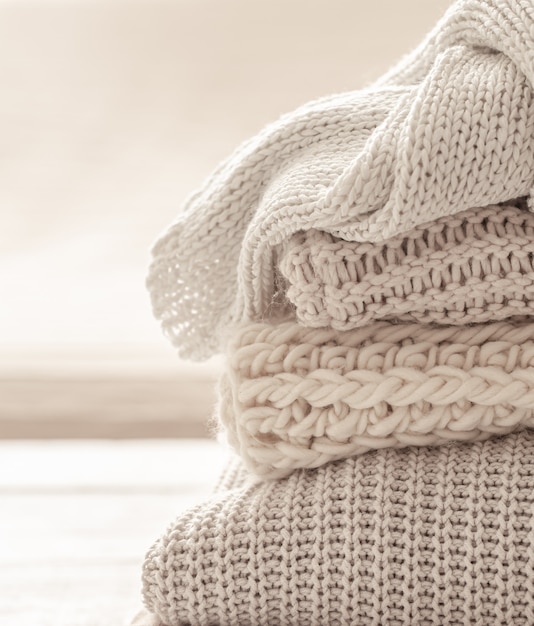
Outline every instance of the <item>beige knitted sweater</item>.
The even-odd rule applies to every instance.
[[[255,483],[240,469],[232,468],[220,494],[176,519],[148,552],[142,576],[146,606],[166,625],[177,626],[527,626],[534,624],[534,432],[527,431],[476,443],[454,443],[443,446],[380,450],[308,471],[297,471],[284,480]]]
[[[314,228],[349,241],[379,242],[429,221],[472,207],[498,203],[529,194],[534,176],[534,6],[530,0],[460,0],[452,7],[419,48],[383,78],[364,90],[327,97],[306,105],[280,119],[238,149],[189,200],[183,212],[155,246],[148,282],[155,314],[161,321],[165,331],[183,357],[202,359],[221,349],[228,326],[273,315],[278,286],[276,269],[279,247],[294,233]]]
[[[313,229],[294,235],[284,246],[279,265],[285,284],[288,313],[305,327],[323,328],[328,327],[344,331],[360,327],[377,320],[403,320],[423,323],[462,325],[503,320],[524,316],[534,316],[534,214],[515,206],[490,206],[483,208],[474,208],[421,225],[381,243],[348,242],[321,231]]]

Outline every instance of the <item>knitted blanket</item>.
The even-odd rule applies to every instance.
[[[534,214],[513,206],[491,206],[484,208],[472,209],[419,226],[404,234],[392,238],[381,244],[348,242],[321,231],[311,230],[295,235],[288,241],[280,260],[280,270],[287,283],[286,296],[294,307],[297,320],[306,327],[330,327],[340,330],[350,330],[380,319],[407,320],[429,323],[461,325],[509,319],[518,316],[534,315]]]
[[[453,443],[444,446],[379,450],[307,471],[297,471],[284,480],[254,483],[242,470],[230,475],[237,484],[177,518],[149,551],[143,569],[143,591],[146,605],[165,625],[228,626],[413,626],[417,624],[446,624],[450,626],[531,626],[534,622],[534,432],[526,431],[471,444]],[[160,625],[159,620],[147,620],[143,624]]]
[[[296,468],[310,468],[377,448],[438,445],[453,440],[480,440],[520,428],[534,427],[534,323],[499,322],[478,325],[431,327],[413,323],[377,322],[352,331],[341,332],[330,329],[307,329],[291,321],[279,324],[249,323],[235,334],[230,344],[227,370],[221,379],[219,417],[227,432],[229,441],[240,454],[249,470],[268,479],[286,475]]]
[[[496,204],[529,194],[534,176],[534,7],[530,0],[461,0],[455,3],[418,49],[379,81],[362,90],[319,99],[285,116],[243,145],[214,172],[201,190],[192,195],[176,222],[155,245],[148,281],[155,315],[182,356],[203,360],[224,346],[227,329],[237,323],[275,316],[280,287],[276,269],[280,246],[297,232],[315,229],[355,242],[380,242],[421,224],[477,206]]]

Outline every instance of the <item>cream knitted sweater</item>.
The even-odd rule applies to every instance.
[[[403,320],[423,323],[462,325],[511,319],[521,316],[534,316],[534,214],[516,206],[490,206],[483,208],[475,208],[422,225],[382,243],[348,242],[321,231],[312,229],[292,236],[282,250],[279,266],[285,285],[288,313],[305,327],[322,328],[328,327],[344,331],[358,328],[377,320]]]
[[[255,483],[240,469],[231,471],[220,494],[179,517],[148,552],[143,571],[144,596],[147,607],[162,620],[145,621],[154,626],[438,626],[533,626],[534,614],[534,432],[527,431],[472,444],[457,443],[436,447],[381,450],[324,466],[314,471],[297,471],[284,480]]]
[[[314,228],[349,241],[379,242],[421,224],[472,207],[498,203],[529,194],[534,176],[534,6],[530,0],[461,0],[452,7],[419,48],[384,77],[366,89],[319,99],[280,119],[238,149],[189,200],[176,222],[155,246],[148,281],[154,312],[183,357],[202,359],[221,349],[229,325],[274,315],[279,287],[276,270],[279,247],[294,233]]]
[[[242,457],[248,469],[266,479],[283,476],[298,468],[311,468],[377,448],[438,445],[455,440],[479,440],[525,427],[534,428],[534,323],[512,324],[505,322],[465,326],[430,327],[413,323],[377,322],[353,331],[341,332],[330,329],[308,329],[291,322],[277,324],[249,323],[236,332],[231,342],[227,368],[220,384],[220,420],[227,430],[229,441]]]

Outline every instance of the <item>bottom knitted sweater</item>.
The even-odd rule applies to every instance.
[[[208,501],[181,515],[147,553],[143,574],[145,604],[153,616],[149,623],[161,625],[340,626],[410,626],[421,625],[532,626],[534,622],[534,430],[527,430],[472,443],[455,442],[436,447],[414,447],[376,450],[311,470],[299,470],[280,480],[259,482],[242,469],[237,460],[228,468],[216,494]]]

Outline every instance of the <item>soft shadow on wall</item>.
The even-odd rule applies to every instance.
[[[251,0],[96,1],[1,1],[0,6],[0,136],[0,290],[4,303],[0,310],[0,437],[147,437],[204,435],[214,400],[212,388],[221,362],[198,365],[179,362],[152,318],[144,284],[150,244],[178,212],[185,197],[241,142],[270,121],[310,99],[330,93],[355,89],[370,82],[417,44],[450,3],[445,0],[377,0],[372,3],[355,0]]]

